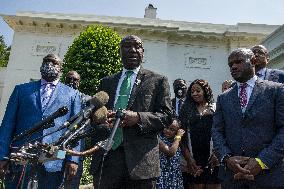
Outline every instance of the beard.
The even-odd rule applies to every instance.
[[[57,68],[57,67],[47,63],[48,64],[43,64],[40,68],[40,70],[42,78],[49,82],[54,81],[60,77],[60,72],[61,74],[60,68]]]

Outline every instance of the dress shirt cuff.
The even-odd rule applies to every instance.
[[[262,161],[261,159],[257,158],[255,158],[255,159],[264,171],[264,169],[269,169]]]

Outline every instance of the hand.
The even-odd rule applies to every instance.
[[[0,178],[3,178],[5,173],[7,172],[8,162],[9,161],[0,161]]]
[[[187,165],[189,170],[189,173],[195,177],[197,176],[201,176],[200,175],[203,171],[201,168],[201,166],[197,166],[196,163],[196,161],[192,158],[191,157],[189,161],[188,159]]]
[[[121,126],[124,127],[129,126],[133,126],[137,124],[139,122],[140,118],[137,112],[135,112],[127,110],[125,113],[125,116],[122,122],[121,121]]]
[[[247,175],[240,173],[238,173],[234,175],[234,179],[241,179],[254,180],[254,176],[258,175],[262,170],[261,166],[259,164],[255,159],[256,158],[250,158],[248,162],[247,163],[244,168],[250,171],[250,174],[245,174]]]
[[[67,180],[71,180],[73,176],[75,176],[77,172],[78,166],[76,163],[72,162],[67,162],[65,165],[65,170],[66,178]]]
[[[183,129],[179,129],[177,132],[176,136],[178,136],[182,137],[184,135],[185,131]]]
[[[235,173],[240,173],[238,172],[245,174],[250,174],[250,171],[249,170],[244,168],[244,167],[247,163],[249,159],[249,157],[239,156],[233,156],[229,158],[228,158],[226,162],[227,167]]]
[[[214,153],[211,155],[211,157],[209,163],[210,164],[210,168],[213,169],[217,166],[219,166],[219,164],[220,164],[218,159]]]

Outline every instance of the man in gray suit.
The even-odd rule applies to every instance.
[[[120,128],[117,132],[112,148],[108,154],[104,159],[102,173],[100,173],[100,164],[96,167],[94,165],[101,161],[101,157],[96,154],[93,156],[94,186],[97,188],[99,183],[100,189],[116,189],[124,188],[147,189],[156,188],[156,179],[160,174],[159,149],[157,135],[164,127],[169,125],[171,121],[171,106],[169,84],[166,77],[142,68],[141,66],[144,50],[141,39],[133,35],[124,37],[120,44],[120,51],[123,67],[122,71],[111,76],[102,79],[98,89],[109,93],[109,100],[106,106],[109,110],[126,109],[126,113]]]
[[[267,68],[267,65],[269,61],[269,57],[267,48],[265,46],[261,45],[256,45],[251,48],[256,58],[256,62],[255,67],[256,75],[260,78],[264,80],[267,80],[276,82],[280,83],[284,83],[284,71],[277,69],[271,69]]]
[[[284,147],[284,88],[282,84],[277,83],[260,79],[255,76],[255,68],[256,60],[252,50],[241,48],[233,51],[229,56],[228,63],[232,77],[236,80],[236,84],[218,97],[217,102],[217,109],[214,118],[212,132],[214,147],[222,165],[219,171],[219,175],[223,180],[222,187],[226,189],[241,189],[245,188],[254,189],[284,188]]]

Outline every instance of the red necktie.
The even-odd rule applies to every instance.
[[[245,108],[247,104],[248,100],[247,102],[247,93],[246,89],[247,87],[247,83],[243,83],[241,84],[240,85],[240,89],[239,96],[241,108]]]

